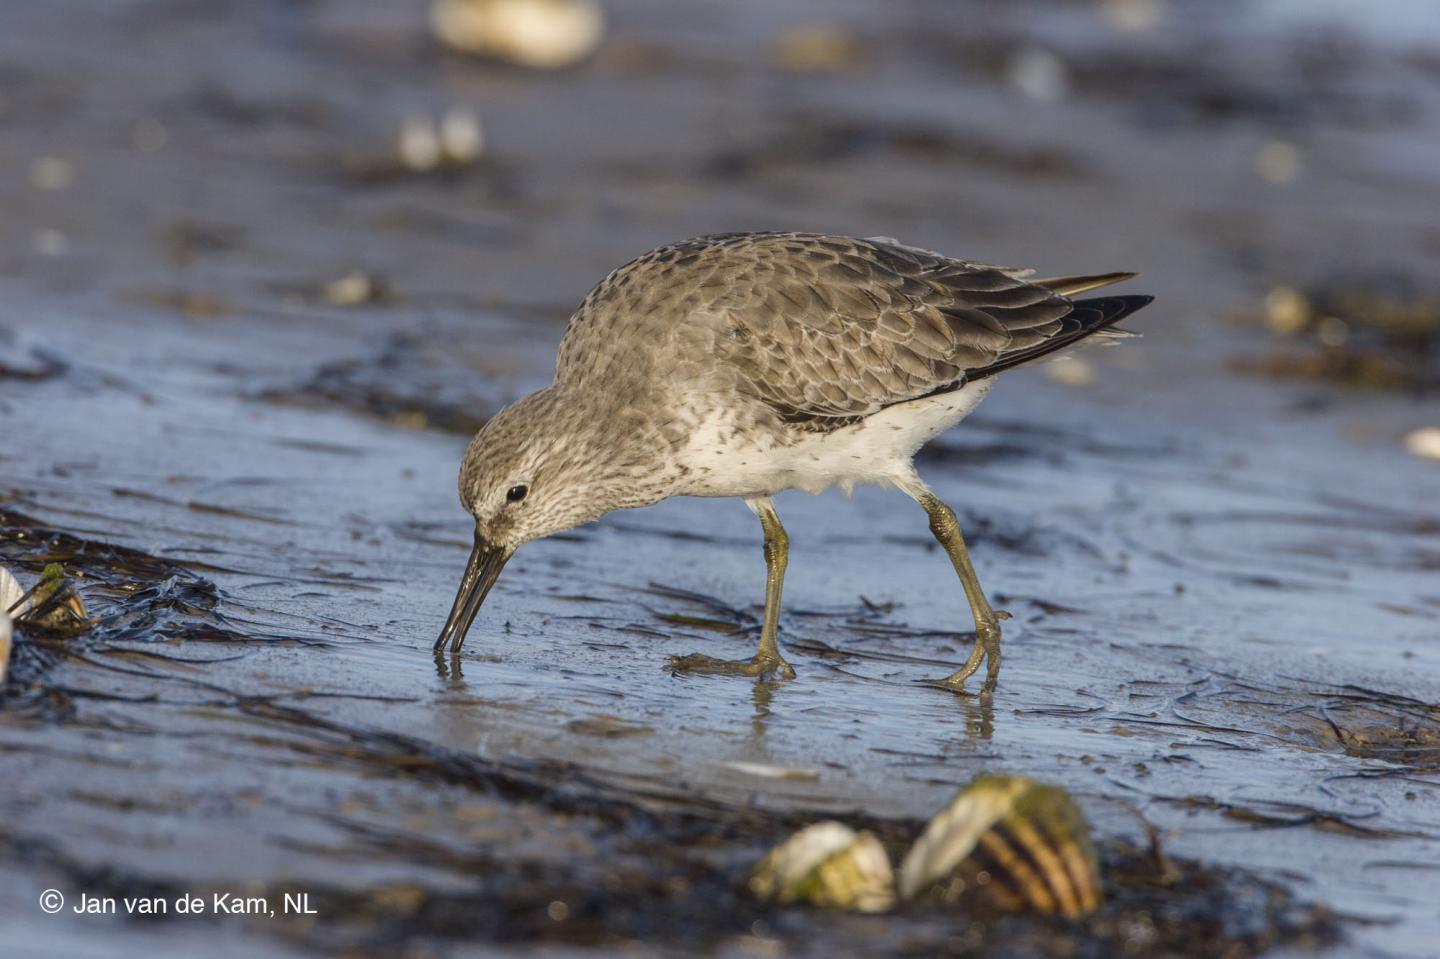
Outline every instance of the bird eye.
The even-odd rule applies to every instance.
[[[506,496],[508,502],[518,502],[524,499],[528,492],[528,487],[524,485],[517,485],[508,490]]]

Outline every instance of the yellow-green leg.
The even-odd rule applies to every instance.
[[[931,532],[947,552],[964,589],[975,622],[976,641],[968,660],[962,668],[943,680],[926,680],[927,684],[940,686],[957,692],[962,691],[965,681],[977,672],[982,662],[987,664],[987,675],[981,689],[982,694],[992,692],[997,682],[1001,661],[999,620],[1011,618],[1008,612],[992,610],[983,592],[972,564],[954,511],[926,489],[913,495],[929,516]]]
[[[788,562],[788,538],[770,497],[747,501],[759,517],[764,534],[764,550],[767,572],[764,618],[759,646],[755,656],[748,660],[729,661],[698,654],[670,657],[670,666],[677,671],[712,674],[748,675],[766,679],[776,677],[794,679],[796,672],[780,653],[777,635],[784,576]]]

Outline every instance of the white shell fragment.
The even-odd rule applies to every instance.
[[[801,781],[816,781],[821,777],[818,770],[801,767],[791,767],[740,761],[728,761],[720,764],[725,768],[753,777],[767,779]]]
[[[0,610],[0,684],[4,683],[8,676],[8,667],[13,645],[13,625],[10,617]]]
[[[601,9],[594,0],[436,0],[431,9],[430,23],[433,34],[444,45],[459,52],[502,60],[531,68],[556,69],[571,65],[592,53],[603,39],[604,19]]]
[[[1041,785],[1024,777],[992,774],[978,777],[932,820],[900,865],[899,892],[902,899],[928,899],[949,902],[973,898],[1006,911],[1026,910],[1075,918],[1090,913],[1100,906],[1101,898],[1097,858],[1083,816],[1068,795],[1057,787]]]
[[[1070,86],[1070,72],[1064,61],[1054,53],[1038,47],[1025,47],[1011,56],[1008,66],[1009,77],[1013,86],[1029,98],[1042,102],[1057,103],[1067,98]]]
[[[1414,430],[1405,437],[1405,447],[1411,454],[1425,458],[1440,460],[1440,427],[1428,427]]]
[[[863,912],[880,912],[889,909],[894,903],[893,875],[888,856],[876,837],[867,831],[858,833],[840,822],[826,821],[802,829],[776,848],[755,867],[749,887],[759,897],[785,903],[801,902],[813,905]]]
[[[28,608],[28,601],[22,607],[17,605],[24,591],[14,576],[4,567],[0,565],[0,683],[4,683],[8,675],[8,667],[13,645],[13,625],[12,616],[18,616]]]
[[[0,566],[0,613],[8,613],[13,617],[17,617],[27,610],[30,605],[28,599],[24,606],[13,609],[25,592],[13,574],[6,567]]]
[[[1265,298],[1265,319],[1271,329],[1283,334],[1294,335],[1303,331],[1311,323],[1313,308],[1307,296],[1291,286],[1281,285],[1272,289]]]
[[[1053,381],[1067,386],[1078,387],[1087,387],[1093,385],[1097,378],[1095,367],[1089,361],[1073,356],[1059,356],[1045,367],[1046,376]]]
[[[484,150],[484,137],[478,118],[471,112],[457,107],[447,111],[440,122],[439,137],[443,154],[453,163],[459,165],[472,163],[480,157]]]
[[[428,173],[436,170],[466,167],[476,162],[484,151],[484,136],[478,119],[473,113],[457,107],[449,110],[438,123],[431,117],[415,113],[404,120],[398,136],[397,150],[400,163],[405,169],[415,173]]]
[[[439,166],[443,158],[441,142],[435,125],[431,119],[424,116],[417,115],[406,118],[401,127],[398,139],[398,151],[401,162],[407,169],[416,172],[427,172],[433,170]]]
[[[324,300],[337,306],[356,306],[371,303],[384,298],[383,284],[370,274],[360,271],[352,271],[326,284],[323,289]]]

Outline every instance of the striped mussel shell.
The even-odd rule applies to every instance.
[[[786,904],[799,903],[862,912],[882,912],[894,904],[894,884],[892,868],[886,851],[874,835],[866,831],[858,832],[839,822],[828,821],[817,823],[800,830],[771,852],[755,867],[749,886],[757,896]]]
[[[1004,911],[1028,911],[1074,918],[1097,910],[1102,900],[1097,857],[1084,817],[1066,791],[1018,776],[986,774],[971,782],[933,819],[905,857],[899,871],[899,895],[906,900],[983,902]]]

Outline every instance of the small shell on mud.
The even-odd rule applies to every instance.
[[[1075,918],[1096,910],[1101,901],[1097,856],[1082,814],[1064,790],[1017,776],[989,774],[977,778],[931,821],[900,866],[899,889],[902,899],[931,899],[950,903],[974,895],[1005,911],[1026,910]]]
[[[864,912],[886,911],[894,902],[892,867],[887,854],[873,833],[855,831],[839,822],[827,821],[809,826],[796,833],[766,856],[756,867],[750,881],[750,889],[758,896],[784,903],[802,902],[814,905]]]
[[[433,34],[444,45],[459,52],[503,60],[531,68],[558,69],[579,61],[595,50],[603,39],[604,19],[601,9],[594,0],[436,0],[431,9],[430,23]]]

